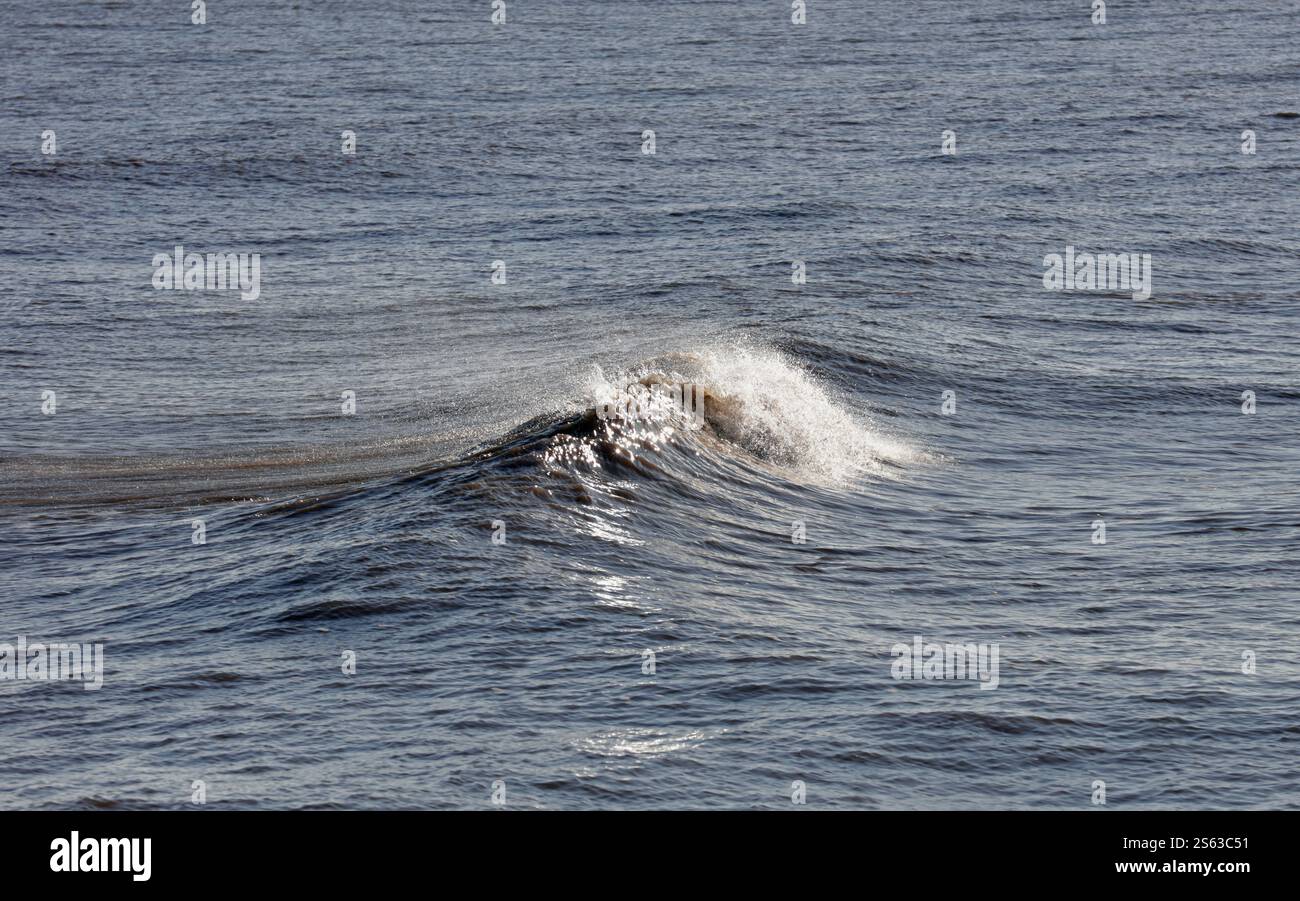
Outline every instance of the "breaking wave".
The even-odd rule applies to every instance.
[[[642,415],[638,424],[654,429],[664,438],[693,434],[689,427],[692,412],[702,413],[702,426],[693,433],[715,450],[729,446],[770,467],[779,469],[796,479],[843,485],[865,475],[880,475],[907,464],[924,461],[926,455],[860,413],[855,413],[812,373],[773,348],[745,343],[735,343],[701,351],[668,353],[610,377],[596,366],[588,383],[588,408],[596,410],[630,396],[643,401],[635,406]],[[684,409],[669,389],[692,385],[700,399],[693,410]]]
[[[669,352],[609,373],[597,365],[568,384],[583,384],[564,409],[555,410],[554,384],[535,403],[544,410],[506,435],[438,460],[426,457],[434,443],[428,436],[370,440],[362,444],[272,448],[254,453],[131,457],[15,458],[0,461],[8,486],[0,502],[11,505],[138,503],[192,504],[308,498],[323,490],[346,493],[392,477],[434,477],[453,469],[490,478],[491,468],[509,460],[512,473],[522,460],[540,466],[540,474],[555,476],[619,465],[649,475],[715,465],[818,485],[847,486],[859,478],[889,475],[928,456],[853,408],[810,370],[774,348],[749,342],[731,342],[697,350]],[[689,409],[680,402],[682,386],[688,386],[694,405]]]

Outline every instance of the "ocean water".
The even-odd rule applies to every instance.
[[[1300,808],[1299,420],[1300,2],[1110,4],[1106,25],[1093,25],[1088,2],[810,2],[803,26],[785,2],[508,2],[506,24],[492,25],[490,3],[209,2],[206,25],[191,24],[188,4],[0,3],[0,641],[103,643],[103,684],[0,680],[0,719],[10,740],[0,779],[3,808],[189,808],[199,780],[210,808],[490,808],[547,808],[789,808],[802,782],[808,808],[1092,808],[1099,780],[1110,808]],[[153,257],[179,245],[195,253],[260,253],[260,292],[155,290]],[[1150,254],[1152,291],[1045,289],[1045,255],[1077,252]],[[998,681],[895,679],[896,644],[996,644]],[[698,385],[703,426],[649,386]],[[628,389],[649,407],[628,418],[602,415]]]

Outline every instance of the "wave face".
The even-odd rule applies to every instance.
[[[1295,51],[1290,10],[1145,7],[1102,29],[1012,2],[817,4],[796,36],[778,5],[572,2],[512,11],[509,37],[442,4],[326,2],[221,9],[246,49],[209,60],[186,21],[146,22],[126,4],[8,4],[0,34],[0,399],[0,590],[6,641],[103,641],[104,688],[0,681],[5,725],[24,742],[0,780],[0,807],[185,807],[199,778],[213,807],[488,807],[491,783],[505,780],[510,806],[548,808],[786,808],[798,780],[810,806],[830,808],[1081,808],[1103,778],[1113,807],[1295,807],[1297,665],[1277,642],[1295,630],[1300,323],[1294,280],[1295,239],[1293,83],[1276,75]],[[154,291],[149,260],[179,243],[194,251],[262,253],[262,294]],[[1066,248],[1152,255],[1154,294],[1044,292],[1041,260]],[[1000,686],[893,679],[895,644],[996,642]],[[1189,21],[1213,21],[1218,66],[1202,65],[1206,32]],[[46,122],[60,135],[54,159],[32,149]],[[357,155],[337,152],[342,128],[357,131]],[[1237,152],[1245,127],[1259,134],[1258,155]],[[957,132],[957,156],[937,152],[945,128]],[[639,152],[645,128],[658,130],[657,155]]]

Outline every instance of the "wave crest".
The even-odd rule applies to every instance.
[[[588,409],[625,406],[627,397],[634,397],[641,442],[649,430],[661,440],[677,442],[683,432],[691,431],[692,413],[701,414],[700,440],[716,445],[720,442],[742,449],[754,458],[814,481],[843,483],[865,474],[880,474],[888,468],[925,460],[924,452],[887,433],[864,414],[853,412],[826,384],[778,350],[749,343],[734,343],[698,351],[668,353],[610,377],[596,366],[587,386]],[[670,387],[695,386],[697,408],[685,410]]]

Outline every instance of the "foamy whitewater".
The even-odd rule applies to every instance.
[[[512,4],[506,27],[458,4],[210,4],[207,29],[123,4],[7,4],[0,14],[0,461],[0,645],[102,647],[102,686],[38,671],[0,680],[0,717],[21,743],[6,761],[0,806],[60,808],[191,807],[197,779],[211,808],[488,808],[500,782],[510,808],[789,808],[796,781],[817,808],[1087,808],[1101,779],[1111,808],[1297,807],[1297,572],[1300,368],[1296,214],[1295,5],[1134,4],[1104,28],[1057,4],[818,3],[792,28],[787,4],[586,2]],[[1045,289],[1043,257],[1066,250],[1149,255],[1150,291]],[[196,254],[259,254],[256,290],[154,287],[155,263],[179,246]],[[977,680],[922,678],[927,647],[976,648]],[[58,132],[58,154],[40,154],[42,131]],[[1238,150],[1245,128],[1258,133],[1257,155]],[[897,648],[916,652],[900,678]]]
[[[710,446],[723,452],[738,452],[754,463],[765,462],[794,479],[850,487],[855,479],[925,459],[921,452],[887,436],[867,414],[855,415],[834,399],[831,392],[811,374],[774,349],[746,343],[717,345],[697,352],[671,353],[634,367],[610,379],[597,365],[587,393],[593,411],[631,392],[651,399],[632,425],[654,423],[683,439],[687,435],[682,408],[664,400],[664,395],[640,390],[659,386],[694,386],[703,393],[704,436],[713,440]]]

